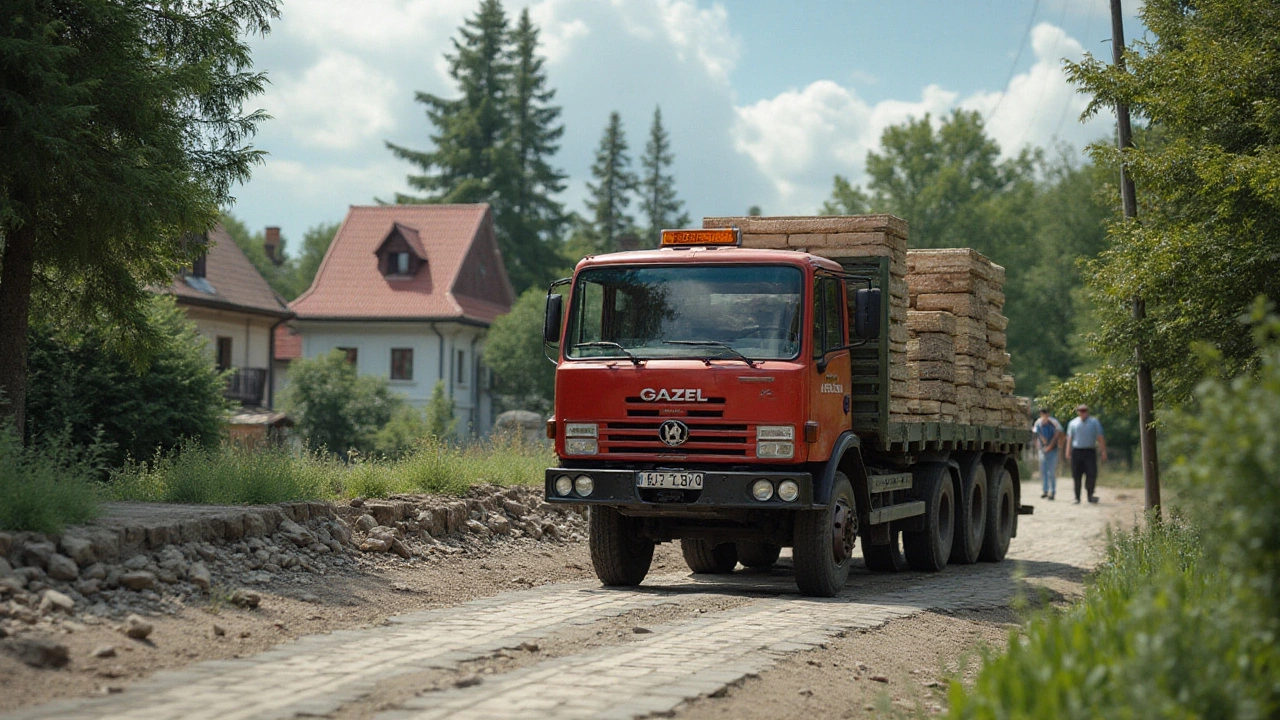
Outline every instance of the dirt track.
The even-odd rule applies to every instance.
[[[841,597],[822,602],[797,597],[786,557],[775,570],[710,578],[689,576],[676,549],[663,545],[649,580],[637,591],[601,590],[593,580],[584,542],[552,546],[523,541],[498,544],[481,556],[432,558],[368,573],[314,578],[303,601],[297,587],[266,594],[261,609],[194,606],[155,620],[156,629],[146,643],[127,639],[106,625],[74,627],[60,639],[71,647],[73,662],[64,670],[36,670],[0,656],[0,710],[16,711],[11,717],[149,717],[286,718],[304,714],[333,717],[635,717],[657,712],[692,718],[863,717],[899,708],[942,706],[944,674],[982,642],[1001,643],[1017,617],[1007,609],[1013,596],[1033,585],[1031,594],[1060,602],[1074,595],[1099,553],[1106,523],[1130,520],[1140,505],[1136,492],[1103,490],[1101,505],[1034,502],[1038,512],[1023,519],[1006,563],[951,567],[940,574],[875,575],[857,569]],[[115,657],[89,658],[89,652],[106,644],[116,647]],[[1026,484],[1023,497],[1038,498],[1038,490]]]

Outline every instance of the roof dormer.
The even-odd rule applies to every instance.
[[[427,256],[417,230],[397,222],[393,225],[375,251],[379,269],[382,275],[389,279],[406,279],[414,277],[427,263]]]

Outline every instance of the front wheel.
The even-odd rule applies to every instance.
[[[723,543],[715,546],[706,540],[694,538],[683,538],[681,542],[682,553],[687,565],[693,573],[702,574],[726,574],[732,572],[736,566],[738,561],[737,549],[733,543]]]
[[[841,590],[848,578],[851,556],[858,531],[858,519],[853,491],[848,476],[837,470],[828,507],[818,510],[798,511],[795,524],[793,555],[797,584],[802,595],[821,597],[832,597]]]
[[[641,583],[651,566],[655,543],[641,536],[638,521],[623,515],[614,508],[602,506],[591,506],[589,520],[589,546],[593,567],[599,579],[605,586],[634,586]]]

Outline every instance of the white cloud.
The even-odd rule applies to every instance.
[[[283,127],[303,145],[323,149],[346,150],[357,146],[367,139],[378,137],[395,126],[393,105],[400,90],[393,80],[375,70],[359,58],[337,50],[324,56],[300,77],[278,76],[263,99],[263,106],[274,118],[279,127]]]

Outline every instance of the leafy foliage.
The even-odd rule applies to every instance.
[[[455,402],[447,396],[443,380],[438,380],[434,386],[431,396],[425,409],[426,421],[426,435],[437,440],[444,441],[451,439],[455,433],[457,422],[455,415]]]
[[[77,449],[67,442],[66,433],[45,437],[24,447],[10,423],[0,424],[0,530],[27,531],[50,533],[60,532],[65,525],[86,522],[97,514],[99,491],[95,478],[102,470],[99,444]]]
[[[1138,219],[1111,225],[1112,248],[1087,267],[1090,288],[1100,321],[1089,347],[1106,361],[1096,372],[1076,382],[1118,402],[1133,403],[1128,377],[1134,373],[1133,351],[1139,344],[1152,371],[1157,400],[1173,406],[1188,399],[1198,379],[1198,367],[1186,361],[1195,342],[1207,342],[1219,352],[1228,375],[1254,368],[1258,354],[1246,327],[1237,321],[1256,296],[1280,297],[1280,255],[1274,251],[1280,232],[1280,105],[1275,78],[1280,76],[1280,54],[1275,53],[1275,38],[1280,35],[1280,14],[1270,0],[1160,0],[1144,3],[1140,14],[1151,38],[1136,43],[1125,53],[1126,68],[1115,68],[1091,56],[1067,66],[1070,77],[1093,97],[1088,114],[1123,101],[1151,130],[1137,137],[1136,147],[1121,154],[1110,145],[1098,144],[1091,149],[1100,162],[1127,164],[1137,186]],[[1135,322],[1130,309],[1134,296],[1145,301],[1146,320]]]
[[[223,398],[224,382],[214,367],[206,342],[171,298],[152,296],[145,302],[146,332],[160,339],[146,363],[141,365],[109,340],[109,331],[96,327],[56,330],[41,320],[32,326],[29,337],[30,348],[27,438],[30,442],[43,437],[61,437],[72,445],[86,447],[101,443],[101,459],[110,466],[120,466],[127,457],[149,458],[158,450],[169,451],[185,440],[208,446],[221,440],[227,404]]]
[[[616,110],[610,114],[608,123],[600,141],[591,170],[595,183],[586,183],[589,196],[586,203],[590,216],[591,227],[598,251],[609,252],[617,249],[617,241],[620,236],[634,227],[634,218],[626,213],[632,196],[639,186],[638,178],[629,168],[631,162],[620,115]]]
[[[387,424],[377,431],[374,438],[374,450],[379,457],[397,458],[406,454],[418,443],[429,435],[425,416],[421,411],[411,405],[405,404],[395,410]]]
[[[352,449],[364,454],[374,450],[376,433],[385,426],[403,401],[391,392],[386,377],[358,374],[354,365],[347,362],[343,351],[334,350],[317,358],[296,360],[290,365],[290,376],[283,400],[284,410],[296,419],[296,430],[313,450],[325,449],[346,456]]]
[[[211,228],[234,183],[245,180],[261,154],[246,144],[265,114],[241,110],[244,103],[262,90],[265,77],[253,71],[245,33],[265,33],[277,12],[277,0],[203,0],[165,5],[107,0],[7,0],[0,15],[0,63],[6,67],[0,93],[0,237],[4,238],[0,272],[0,384],[20,433],[24,422],[27,319],[34,279],[50,318],[109,320],[132,353],[142,358],[165,342],[151,330],[144,307],[148,286],[165,284],[190,259],[183,236]]]
[[[520,296],[510,312],[496,319],[490,328],[486,341],[485,362],[492,369],[494,377],[494,390],[503,409],[521,409],[544,413],[551,409],[555,382],[555,366],[547,361],[544,355],[542,330],[544,314],[545,291],[532,287]]]
[[[639,180],[640,209],[647,224],[644,237],[650,247],[658,247],[661,231],[665,228],[677,228],[689,226],[690,216],[682,210],[683,206],[675,191],[675,178],[669,171],[674,159],[670,146],[670,138],[662,123],[660,108],[655,107],[648,140],[641,161],[642,174]]]

